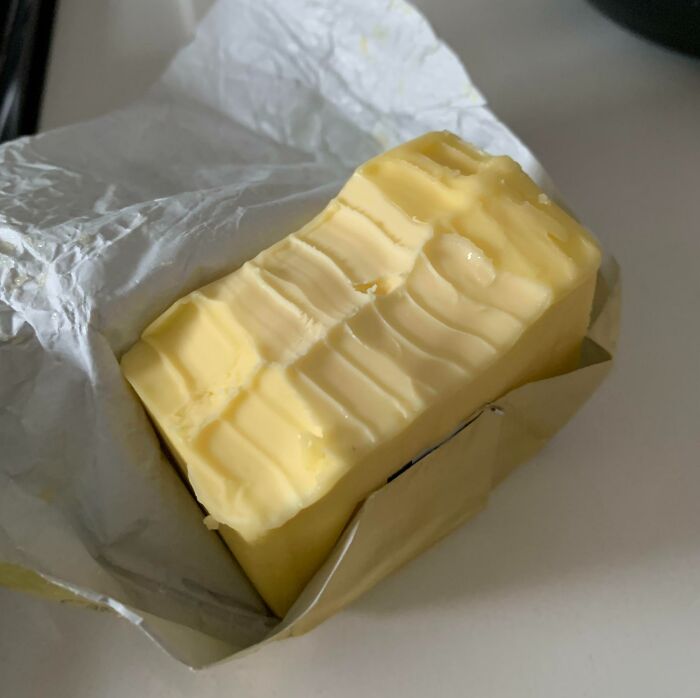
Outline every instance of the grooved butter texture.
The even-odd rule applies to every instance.
[[[600,253],[589,233],[548,199],[510,158],[488,156],[445,132],[428,134],[377,157],[359,168],[328,207],[307,225],[258,255],[238,270],[184,297],[151,324],[122,361],[123,370],[182,466],[200,502],[221,527],[223,537],[270,606],[282,616],[327,555],[358,504],[406,462],[442,438],[479,407],[519,384],[572,368],[587,326]]]

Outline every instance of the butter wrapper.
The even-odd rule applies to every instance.
[[[369,497],[348,526],[335,549],[282,622],[271,615],[215,532],[205,527],[201,510],[164,456],[146,415],[120,374],[118,359],[149,322],[181,295],[233,269],[319,212],[359,163],[392,146],[431,130],[448,129],[490,152],[509,154],[553,196],[557,196],[542,169],[524,145],[492,114],[455,55],[435,37],[422,15],[402,0],[337,0],[331,4],[300,0],[220,0],[203,20],[192,43],[181,51],[158,83],[136,104],[98,119],[5,144],[0,152],[0,585],[110,610],[129,620],[183,663],[202,666],[311,628],[483,508],[494,485],[541,447],[591,394],[612,364],[619,318],[619,285],[616,265],[609,259],[599,276],[595,309],[578,371],[520,387],[479,411],[452,436]]]

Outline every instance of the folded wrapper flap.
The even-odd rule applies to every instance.
[[[584,343],[578,368],[565,374],[520,386],[473,415],[457,433],[420,459],[368,498],[352,520],[330,558],[309,584],[272,638],[303,633],[336,612],[388,574],[421,552],[477,513],[486,505],[490,492],[518,465],[534,455],[573,415],[598,387],[610,370],[618,332],[620,303],[619,268],[614,258],[606,258],[598,276],[597,291],[589,331]]]
[[[477,413],[460,431],[368,498],[346,529],[335,550],[282,622],[271,615],[219,538],[202,524],[202,511],[165,458],[142,408],[121,376],[117,359],[149,322],[183,294],[227,272],[311,218],[331,198],[356,165],[384,149],[430,130],[446,128],[490,152],[510,154],[552,196],[557,195],[533,155],[489,110],[456,57],[434,34],[418,12],[402,0],[338,0],[328,4],[303,0],[220,0],[203,21],[192,44],[178,55],[160,82],[138,103],[100,119],[8,143],[0,154],[0,584],[65,601],[109,609],[139,627],[175,657],[193,667],[208,664],[275,639],[307,631],[483,507],[492,488],[518,463],[532,456],[590,395],[610,367],[619,319],[619,286],[616,265],[610,259],[600,273],[592,322],[578,371],[520,387]]]

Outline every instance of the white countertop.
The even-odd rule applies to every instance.
[[[307,636],[275,644],[245,658],[195,674],[175,662],[128,624],[114,617],[0,591],[0,676],[3,696],[22,698],[49,695],[53,698],[220,696],[482,696],[490,698],[574,698],[612,696],[695,698],[700,694],[700,284],[700,62],[654,47],[611,24],[582,0],[516,2],[425,0],[419,2],[437,31],[457,51],[496,112],[538,153],[569,203],[622,262],[624,277],[623,333],[617,366],[604,386],[536,461],[522,468],[498,490],[484,513]],[[209,1],[61,0],[43,120],[44,128],[99,114],[138,95],[164,67]]]

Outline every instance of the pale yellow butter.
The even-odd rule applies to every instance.
[[[331,549],[358,504],[406,462],[451,432],[468,415],[514,386],[573,367],[588,322],[600,252],[593,238],[573,219],[549,200],[510,158],[488,156],[445,132],[428,134],[363,164],[322,214],[232,273],[182,298],[146,329],[141,339],[122,359],[122,368],[182,466],[198,498],[269,606],[282,616]]]

